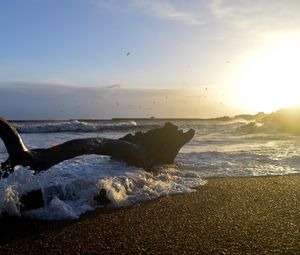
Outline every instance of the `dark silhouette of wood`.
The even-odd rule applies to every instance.
[[[59,163],[77,156],[88,154],[106,155],[125,162],[130,165],[141,167],[149,171],[153,166],[166,163],[169,164],[173,162],[181,147],[186,143],[193,138],[195,132],[192,128],[187,132],[180,131],[177,126],[167,122],[163,127],[154,129],[144,133],[138,132],[133,135],[129,134],[119,139],[95,138],[74,139],[52,147],[44,149],[28,149],[25,145],[16,129],[8,122],[0,117],[0,137],[3,141],[9,155],[8,159],[1,164],[2,177],[6,177],[9,172],[12,172],[15,166],[20,165],[29,168],[38,172],[46,170]]]

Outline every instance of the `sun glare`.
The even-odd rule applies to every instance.
[[[255,112],[259,111],[270,112],[278,109],[292,106],[300,103],[300,39],[294,39],[284,43],[277,47],[266,50],[260,55],[240,73],[239,77],[234,85],[235,100],[239,106],[248,111]]]

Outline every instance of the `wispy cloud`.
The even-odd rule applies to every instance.
[[[111,10],[120,10],[122,7],[121,11],[125,11],[126,7],[130,9],[131,8],[137,9],[139,10],[155,16],[159,18],[176,21],[182,22],[191,25],[199,25],[204,23],[203,19],[199,12],[195,12],[195,9],[187,9],[183,7],[186,5],[179,5],[174,2],[176,1],[164,0],[165,1],[157,0],[124,0],[120,6],[120,1],[114,0],[105,0],[107,1],[99,0],[92,0],[92,2],[102,9]],[[190,1],[194,4],[199,4],[199,1]]]
[[[121,1],[115,0],[90,0],[101,8],[104,9],[123,11],[135,10],[149,14],[159,18],[180,22],[191,25],[196,25],[213,23],[223,26],[224,24],[240,29],[250,29],[254,27],[257,29],[265,29],[286,28],[292,25],[300,25],[300,16],[298,15],[300,7],[300,1],[296,0],[289,0],[285,1],[279,0],[274,0],[270,1],[266,0],[258,1],[238,0],[188,0],[184,1],[170,0],[125,0]]]
[[[137,6],[148,10],[155,14],[156,16],[171,20],[175,20],[184,22],[188,24],[195,25],[199,25],[204,23],[205,22],[201,19],[201,15],[199,13],[188,10],[183,10],[180,6],[173,4],[175,3],[170,1],[148,0],[133,0],[132,2]]]
[[[242,17],[246,17],[251,16],[257,14],[258,9],[257,6],[257,2],[254,6],[249,0],[248,2],[242,1],[238,2],[229,1],[225,2],[224,0],[211,0],[209,4],[209,6],[213,15],[218,19],[238,19]]]
[[[295,0],[283,1],[279,0],[267,1],[248,1],[244,0],[238,1],[212,0],[209,3],[209,8],[214,18],[219,21],[233,26],[239,29],[260,30],[289,29],[293,26],[300,25],[300,16],[298,15],[300,7],[300,2]]]

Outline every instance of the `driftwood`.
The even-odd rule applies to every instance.
[[[122,160],[128,164],[144,168],[146,170],[151,170],[152,167],[161,164],[168,164],[173,163],[176,156],[183,145],[193,138],[195,131],[192,129],[185,133],[176,126],[170,123],[166,123],[163,127],[154,129],[144,133],[140,132],[133,134],[129,134],[119,139],[94,138],[76,139],[45,149],[27,149],[15,127],[0,117],[0,137],[3,141],[9,155],[8,159],[0,165],[2,173],[0,178],[7,177],[10,172],[13,172],[15,166],[19,165],[30,168],[38,172],[46,170],[55,165],[65,160],[78,156],[87,154],[108,155],[115,159]],[[50,201],[45,201],[42,189],[37,189],[22,195],[20,199],[21,204],[20,211],[27,211],[45,206]],[[106,190],[102,189],[94,199],[100,204],[104,205],[110,203],[109,199],[106,196]],[[47,187],[54,190],[60,189],[60,186]],[[57,196],[64,195],[58,192]]]
[[[110,156],[115,159],[122,160],[128,164],[144,168],[145,170],[149,170],[154,166],[161,164],[168,164],[173,163],[176,156],[183,145],[193,138],[195,132],[192,128],[187,132],[180,131],[177,126],[167,122],[163,127],[154,129],[144,133],[138,132],[133,135],[129,134],[119,139],[95,138],[74,139],[52,147],[44,149],[27,149],[15,127],[5,120],[0,117],[0,137],[3,141],[9,155],[8,159],[1,164],[2,177],[6,177],[8,173],[13,171],[14,167],[18,165],[27,167],[38,172],[46,170],[55,165],[63,161],[82,155],[90,154],[105,155]]]

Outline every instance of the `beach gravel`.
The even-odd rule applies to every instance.
[[[32,220],[21,218],[4,218],[0,220],[0,254],[83,254],[87,255],[98,254],[300,254],[300,176],[241,178],[231,178],[209,179],[205,185],[194,192],[188,194],[169,196],[128,208],[116,209],[101,209],[85,214],[77,220],[67,221],[50,221]]]

